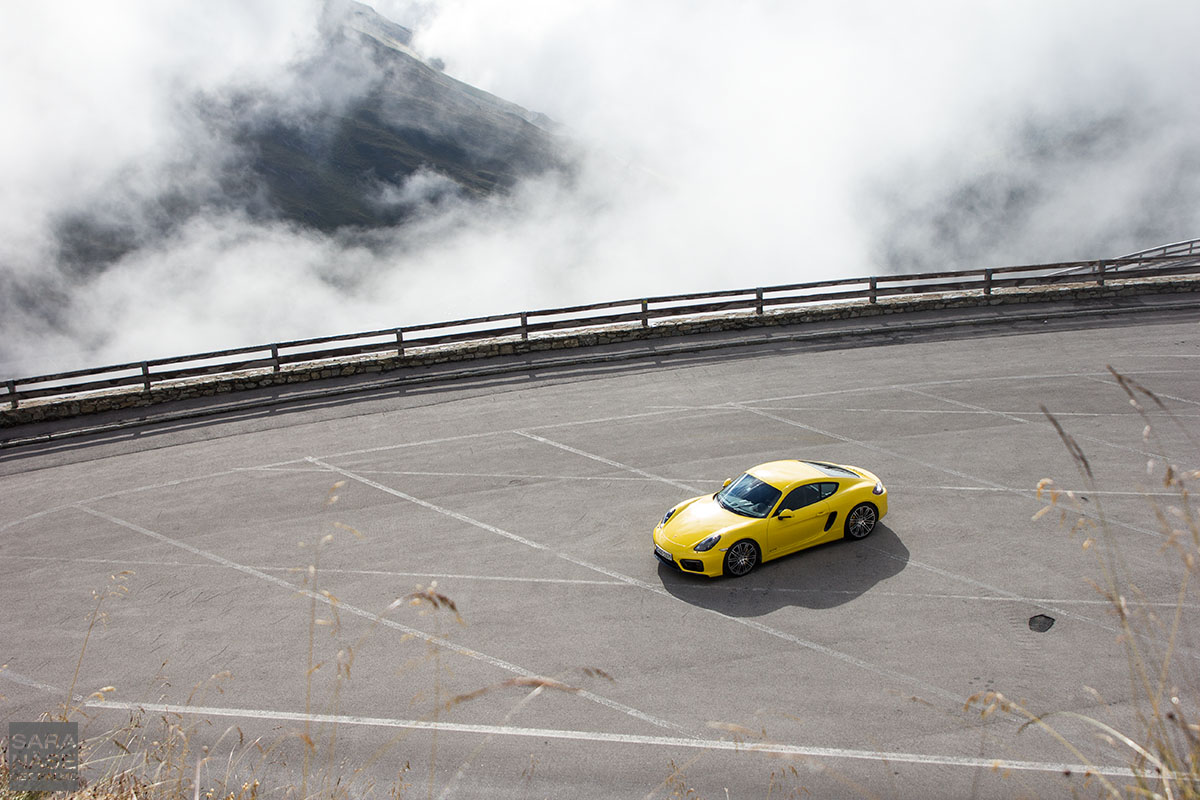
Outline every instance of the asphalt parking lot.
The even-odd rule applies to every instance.
[[[239,742],[228,729],[278,745],[259,767],[271,782],[300,784],[307,719],[313,775],[326,766],[382,793],[398,779],[404,796],[489,797],[739,797],[794,796],[970,797],[1055,796],[1083,786],[1078,755],[1007,717],[962,710],[972,694],[997,689],[1039,713],[1077,710],[1122,727],[1133,724],[1129,674],[1116,619],[1096,590],[1099,551],[1052,513],[1033,521],[1042,477],[1080,493],[1084,509],[1120,547],[1120,570],[1151,608],[1172,609],[1180,576],[1145,496],[1171,502],[1146,466],[1161,455],[1107,365],[1158,393],[1172,413],[1152,412],[1164,446],[1183,468],[1200,468],[1192,437],[1200,436],[1200,313],[1176,311],[1049,329],[1032,324],[970,336],[945,331],[893,341],[765,345],[372,393],[254,417],[152,425],[105,442],[77,439],[54,449],[8,454],[0,481],[1,717],[27,721],[65,701],[73,684],[86,732],[119,728],[137,708],[190,725],[193,767],[203,744],[218,752]],[[863,542],[837,542],[766,564],[741,580],[708,580],[676,573],[654,560],[649,532],[667,508],[761,462],[796,457],[854,464],[876,472],[889,487],[890,513]],[[1066,718],[1060,725],[1089,759],[1120,779],[1121,755]],[[1096,479],[1086,483],[1040,407],[1045,406],[1077,440]],[[129,592],[103,600],[104,618],[88,632],[96,600],[120,571]],[[1177,644],[1185,665],[1200,657],[1196,626],[1185,624]],[[404,597],[434,585],[448,607]],[[1045,633],[1029,627],[1035,614],[1054,618]],[[203,774],[224,774],[214,759]]]

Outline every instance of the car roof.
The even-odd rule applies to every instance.
[[[798,481],[828,477],[828,473],[809,463],[796,460],[779,460],[761,464],[746,470],[755,477],[778,488],[783,488]]]

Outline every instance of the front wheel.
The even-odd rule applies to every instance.
[[[746,575],[756,566],[760,559],[757,545],[749,539],[739,541],[732,545],[726,553],[724,564],[725,574],[735,577],[740,577]]]
[[[862,503],[852,509],[846,519],[844,530],[845,539],[862,539],[868,536],[874,529],[878,520],[878,514],[876,508],[871,503]]]

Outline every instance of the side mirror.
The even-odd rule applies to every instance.
[[[732,479],[725,479],[724,483],[723,484],[723,488],[727,487],[732,483]]]
[[[777,519],[784,520],[793,518],[793,514],[791,510],[784,510],[777,514]]]

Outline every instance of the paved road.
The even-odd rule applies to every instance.
[[[399,779],[405,797],[558,797],[781,796],[997,797],[1065,794],[1080,760],[1038,731],[961,709],[972,694],[997,689],[1039,711],[1077,709],[1125,727],[1132,722],[1128,670],[1114,620],[1089,582],[1099,578],[1097,557],[1052,514],[1032,522],[1043,476],[1082,493],[1087,514],[1108,520],[1103,535],[1119,546],[1121,571],[1161,613],[1173,603],[1178,572],[1142,492],[1156,449],[1106,364],[1158,391],[1175,418],[1156,422],[1183,467],[1200,468],[1200,456],[1179,432],[1200,436],[1200,312],[1160,312],[1060,325],[1034,321],[962,335],[954,329],[812,343],[781,342],[379,390],[222,417],[183,420],[4,452],[0,482],[0,692],[5,720],[28,720],[75,695],[115,687],[79,710],[91,736],[127,725],[132,708],[145,708],[144,733],[165,716],[190,731],[189,775],[201,744],[214,748],[204,774],[219,777],[240,735],[272,745],[268,757],[242,748],[236,771],[258,769],[268,786],[302,781],[307,708],[311,790],[331,762],[355,795],[370,782],[381,792]],[[744,580],[698,580],[661,568],[650,552],[649,531],[666,508],[760,462],[791,456],[867,466],[889,485],[892,513],[868,540],[832,544],[764,566]],[[1096,483],[1087,487],[1039,406],[1056,414],[1085,452]],[[1062,726],[1097,764],[1120,767],[1125,761],[1063,718]],[[105,598],[84,650],[94,599],[121,570],[128,593]],[[1193,675],[1200,644],[1186,624],[1180,659]],[[394,602],[433,584],[458,612],[425,600]],[[1039,613],[1056,620],[1043,634],[1028,625]]]

